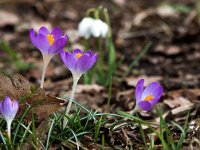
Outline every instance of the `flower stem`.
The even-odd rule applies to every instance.
[[[136,113],[139,109],[140,108],[136,105],[134,109],[131,111],[130,110],[130,115],[132,115]],[[115,126],[114,127],[112,130],[114,131],[114,130],[127,124],[128,123],[124,122]],[[126,121],[130,118],[127,117],[123,119],[125,120]]]
[[[11,122],[9,121],[7,121],[7,132],[9,143],[11,143]]]
[[[43,64],[42,70],[42,74],[41,81],[40,88],[43,88],[45,75],[47,67],[47,65]]]
[[[140,108],[136,105],[134,109],[131,111],[130,110],[130,115],[132,115],[136,113],[139,109]]]
[[[43,88],[45,76],[46,70],[48,65],[50,61],[53,56],[51,55],[43,54],[43,61],[42,74],[40,88]]]
[[[131,111],[130,110],[130,115],[134,115],[139,109],[140,108],[136,105],[134,109]],[[128,120],[128,117],[127,117],[123,120]]]
[[[73,80],[72,91],[70,97],[69,102],[66,109],[65,114],[65,115],[63,123],[63,128],[65,128],[67,124],[67,117],[66,117],[69,113],[72,103],[72,102],[74,98],[77,86],[78,82],[80,78],[81,77],[74,77],[73,75]]]

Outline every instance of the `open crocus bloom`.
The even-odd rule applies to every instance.
[[[5,120],[6,120],[7,124],[11,124],[11,123],[13,120],[18,110],[18,106],[19,108],[17,100],[13,100],[13,101],[9,98],[11,97],[5,97],[4,101],[0,102],[0,111]]]
[[[30,38],[34,46],[38,48],[42,53],[43,59],[43,65],[42,74],[41,83],[40,87],[43,88],[44,81],[46,69],[48,65],[48,64],[54,55],[58,54],[64,47],[66,43],[67,39],[67,37],[66,35],[62,36],[62,33],[59,27],[54,27],[52,31],[50,33],[46,27],[41,27],[36,35],[33,29],[30,30]]]
[[[159,100],[163,93],[163,89],[158,82],[153,82],[148,85],[147,86],[143,91],[144,85],[144,79],[140,79],[142,80],[139,80],[136,86],[135,94],[136,102],[137,107],[138,107],[144,110],[149,111]]]
[[[63,49],[65,45],[67,40],[67,36],[66,35],[62,36],[62,32],[60,28],[55,26],[51,32],[45,27],[41,27],[36,35],[33,29],[30,29],[30,38],[34,46],[38,48],[42,53],[44,55],[49,55],[53,56],[57,54]]]
[[[61,53],[61,57],[66,67],[70,70],[72,74],[75,78],[79,78],[93,66],[97,59],[97,54],[93,54],[90,50],[84,53],[79,49],[75,49],[72,53],[63,51]]]

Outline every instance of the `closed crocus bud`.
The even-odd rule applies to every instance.
[[[94,20],[92,25],[91,28],[91,34],[95,37],[103,36],[101,37],[105,38],[108,32],[108,28],[109,29],[107,24],[101,20],[99,19],[95,19],[97,20]]]
[[[91,27],[93,23],[94,19],[90,17],[86,17],[82,19],[78,26],[78,31],[80,35],[81,36],[87,39],[91,36]]]
[[[136,86],[135,94],[136,102],[136,107],[137,107],[144,110],[148,111],[159,101],[161,96],[162,96],[163,92],[163,89],[158,82],[153,82],[148,85],[147,85],[145,89],[143,89],[144,87],[144,79],[140,79],[142,80],[139,80]]]
[[[8,136],[10,139],[10,130],[11,124],[18,110],[19,106],[17,100],[13,100],[13,102],[10,98],[10,97],[7,96],[1,103],[0,101],[0,111],[2,115],[6,121],[7,123]]]

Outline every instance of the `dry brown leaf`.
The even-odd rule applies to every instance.
[[[80,93],[85,92],[90,93],[93,92],[91,93],[96,92],[101,92],[104,88],[105,87],[96,84],[86,85],[82,85],[80,84],[77,86],[76,93]]]
[[[139,26],[142,24],[143,20],[150,16],[155,14],[156,11],[153,9],[148,9],[146,10],[145,10],[136,14],[134,18],[133,23],[134,25]]]
[[[3,27],[7,25],[15,25],[19,23],[19,19],[17,15],[13,13],[6,10],[0,10],[0,27]]]
[[[163,103],[170,107],[172,110],[171,109],[171,114],[174,116],[176,121],[185,120],[187,116],[187,113],[190,109],[190,116],[192,116],[196,115],[199,111],[200,104],[198,100],[199,95],[199,91],[200,89],[182,89],[180,90],[175,90],[168,93],[168,99],[163,100]]]
[[[18,115],[22,114],[27,107],[30,106],[32,111],[36,116],[39,122],[40,121],[47,119],[48,117],[49,116],[58,110],[58,109],[62,107],[60,106],[61,100],[51,95],[46,95],[44,91],[41,89],[36,92],[37,93],[32,93],[31,90],[29,82],[24,77],[19,74],[15,74],[12,78],[7,77],[6,75],[0,74],[0,97],[2,100],[6,97],[4,96],[10,96],[12,100],[13,99],[16,99],[21,100],[20,103],[19,111]],[[31,117],[31,112],[29,112],[29,114],[25,116],[28,121]]]
[[[117,101],[119,106],[126,110],[129,110],[133,109],[133,108],[135,104],[134,94],[133,89],[124,91],[120,92],[117,92],[116,101]]]
[[[156,8],[156,12],[159,16],[164,17],[177,17],[178,16],[177,13],[172,6],[168,5],[164,4],[166,5],[162,5]]]
[[[166,55],[176,55],[182,52],[181,48],[179,47],[181,46],[172,45],[167,47],[161,44],[159,45],[157,45],[155,49],[156,52],[160,52]]]
[[[41,91],[43,92],[40,92],[36,94],[35,94],[29,98],[27,99],[26,104],[27,106],[27,103],[32,106],[33,106],[32,111],[36,116],[36,117],[39,122],[45,120],[51,115],[57,111],[62,107],[60,104],[61,103],[63,103],[63,101],[62,101],[58,98],[56,98],[56,97],[49,94],[47,95],[46,96],[43,90]]]
[[[24,77],[19,74],[15,74],[12,79],[8,77],[3,74],[0,74],[0,96],[1,100],[4,99],[5,96],[9,96],[13,99],[18,99],[25,94],[29,94],[31,93],[30,86],[29,82]]]
[[[162,77],[160,76],[140,76],[138,77],[127,77],[125,80],[128,86],[132,86],[135,87],[137,83],[140,79],[144,79],[145,80],[144,85],[145,86],[146,86],[152,82],[158,81],[158,82],[162,80]]]
[[[126,3],[125,0],[113,0],[114,3],[120,7],[123,7],[125,4]]]
[[[178,107],[172,110],[172,114],[175,115],[176,115],[189,110],[193,108],[194,104],[188,104],[190,105],[186,105]]]
[[[192,104],[189,100],[181,96],[180,97],[176,97],[178,98],[172,100],[168,99],[164,100],[165,105],[166,104],[171,108],[179,107],[180,106],[184,106]]]

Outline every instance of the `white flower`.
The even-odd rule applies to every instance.
[[[109,29],[107,24],[101,20],[99,19],[97,19],[93,21],[91,28],[91,34],[95,37],[97,37],[101,36],[105,38],[108,32],[108,28]]]
[[[91,34],[91,30],[90,30],[92,25],[94,21],[94,19],[90,17],[86,17],[84,18],[83,18],[79,24],[78,29],[80,36],[85,37],[87,40],[89,38]]]
[[[87,17],[83,18],[79,24],[78,29],[80,36],[81,36],[87,39],[92,35],[95,37],[103,36],[101,37],[105,38],[107,34],[109,29],[107,24],[101,20],[99,19],[94,19],[90,17]]]

